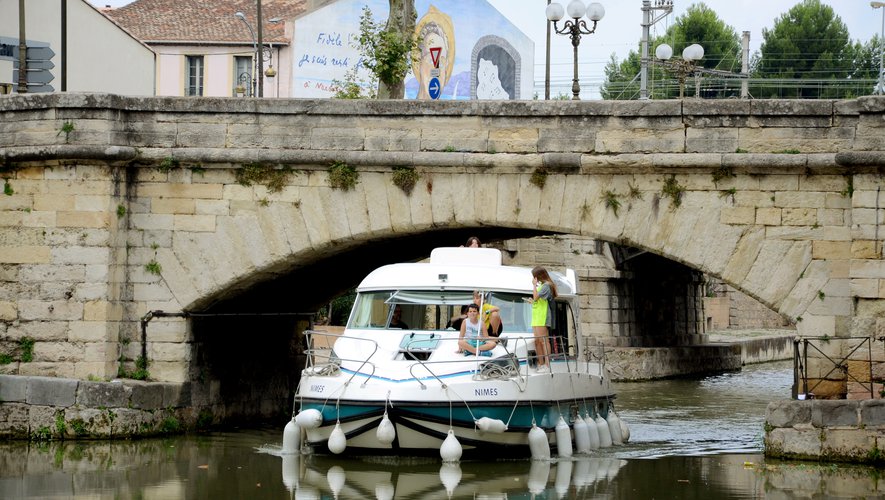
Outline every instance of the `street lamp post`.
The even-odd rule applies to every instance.
[[[679,98],[684,99],[684,90],[685,80],[687,76],[698,71],[700,69],[695,65],[695,61],[702,59],[704,55],[704,48],[698,44],[693,44],[686,47],[683,51],[681,60],[670,60],[673,54],[673,48],[667,44],[661,44],[655,50],[655,57],[660,60],[664,66],[676,72],[679,80]]]
[[[882,26],[880,34],[880,63],[878,80],[876,94],[881,95],[885,95],[885,69],[885,45],[885,2],[879,1],[871,1],[870,5],[875,9],[883,8],[882,17]]]
[[[553,30],[558,34],[570,36],[573,47],[573,58],[574,70],[572,90],[573,94],[573,100],[579,100],[580,88],[578,76],[578,48],[582,35],[592,34],[596,31],[597,22],[603,18],[605,13],[604,7],[600,4],[595,2],[588,6],[581,0],[572,0],[565,9],[572,19],[565,22],[562,29],[558,29],[557,22],[563,18],[565,12],[561,4],[553,2],[546,7],[546,15],[548,20],[553,22]],[[586,22],[580,18],[585,15],[593,23],[592,28],[588,28]]]
[[[246,19],[245,13],[239,11],[235,13],[235,17],[239,18],[246,26],[250,33],[252,39],[253,45],[253,57],[260,57],[258,50],[258,46],[254,31],[250,23]],[[256,90],[256,83],[255,72],[253,69],[253,74],[251,83],[253,96],[257,95]],[[253,67],[257,62],[257,60],[253,62]]]

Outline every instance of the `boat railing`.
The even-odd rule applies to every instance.
[[[451,367],[453,363],[457,364],[468,363],[474,364],[475,377],[497,378],[517,376],[521,382],[529,375],[530,368],[537,365],[539,357],[536,352],[534,344],[537,337],[530,335],[504,337],[498,343],[499,347],[504,348],[505,354],[494,358],[478,355],[465,355],[463,359],[430,360],[413,357],[415,363],[409,367],[409,373],[420,385],[422,389],[426,389],[426,385],[421,381],[420,373],[416,375],[415,368],[421,368],[430,376],[434,378],[445,388],[446,384],[433,368],[442,366]],[[575,356],[570,356],[565,352],[551,352],[548,356],[549,361],[561,361],[566,364],[568,372],[578,371],[578,361]],[[439,339],[440,343],[448,343],[457,344],[458,338]],[[451,347],[454,352],[458,350],[456,345]],[[448,348],[442,344],[437,349]],[[519,352],[524,352],[524,356],[519,356]],[[549,336],[547,342],[552,342]]]
[[[306,330],[304,334],[307,342],[305,369],[316,373],[323,372],[328,374],[339,370],[342,361],[361,363],[351,378],[362,371],[367,365],[371,367],[371,371],[362,385],[364,385],[373,377],[376,370],[375,364],[370,361],[373,355],[378,351],[379,347],[375,340],[348,336],[348,339],[367,343],[372,346],[372,350],[366,357],[359,359],[342,358],[331,349],[335,341],[344,335],[334,333],[311,330]]]

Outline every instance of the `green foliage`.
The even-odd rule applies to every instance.
[[[332,81],[333,98],[340,99],[373,99],[377,98],[377,92],[378,80],[373,76],[367,81],[359,78],[358,73],[359,66],[354,66],[345,73],[345,77],[343,81],[336,79]]]
[[[5,179],[4,185],[4,189],[3,191],[5,195],[10,196],[14,194],[14,191],[8,179]]]
[[[720,197],[731,197],[732,201],[733,202],[734,202],[734,198],[736,194],[736,188],[732,187],[732,188],[725,190],[721,190],[720,193]]]
[[[14,359],[11,355],[4,353],[0,353],[0,365],[6,365],[11,363],[15,360]]]
[[[162,267],[157,261],[153,259],[145,265],[145,270],[149,273],[155,275],[160,275],[162,271]]]
[[[88,432],[86,428],[86,425],[83,419],[77,418],[76,419],[72,419],[69,423],[74,434],[78,436],[85,436]]]
[[[199,414],[196,423],[196,427],[199,429],[205,429],[211,426],[213,422],[213,416],[212,412],[207,409],[202,409]]]
[[[685,191],[684,187],[680,185],[674,175],[673,175],[665,180],[662,190],[662,195],[671,199],[672,207],[676,208],[680,206]]]
[[[158,166],[158,170],[164,173],[167,173],[173,169],[176,169],[180,167],[180,162],[176,159],[170,156],[164,158]]]
[[[329,169],[329,184],[334,189],[340,189],[347,191],[354,188],[359,181],[359,174],[355,168],[343,162],[334,162]]]
[[[65,423],[63,410],[60,412],[56,413],[56,418],[55,422],[56,430],[59,435],[64,435],[67,428]]]
[[[748,153],[748,150],[741,148],[737,148],[735,151],[735,153],[742,154]]]
[[[33,354],[35,342],[34,338],[28,337],[23,337],[19,340],[20,360],[22,362],[29,362],[33,361]]]
[[[801,154],[800,150],[796,149],[783,149],[785,150],[773,151],[774,154]]]
[[[818,292],[818,296],[819,300],[823,301],[825,298],[825,293],[823,290],[819,290]]]
[[[724,166],[720,166],[712,172],[712,179],[715,184],[724,179],[731,177],[735,177],[735,175],[730,167]]]
[[[179,432],[181,429],[181,425],[177,418],[169,414],[160,424],[159,429],[161,433],[170,434]]]
[[[403,34],[393,26],[386,27],[375,22],[371,10],[366,5],[360,17],[360,24],[356,47],[360,50],[362,66],[369,70],[378,81],[388,86],[393,86],[402,82],[410,67],[411,58],[417,47],[417,41],[412,37],[411,33]]]
[[[683,15],[677,17],[675,21],[662,36],[649,38],[649,52],[652,57],[657,46],[665,42],[674,48],[674,58],[678,58],[685,47],[698,42],[705,48],[705,58],[697,64],[707,68],[736,72],[740,72],[740,39],[736,30],[719,18],[715,11],[700,1],[690,6]],[[640,73],[641,59],[638,51],[630,51],[626,59],[620,63],[614,54],[604,68],[605,80],[600,90],[603,99],[631,99],[638,98],[640,83],[636,76]],[[675,73],[653,64],[649,69],[649,95],[654,98],[676,98],[679,94]],[[738,94],[737,89],[717,91],[716,97],[730,97]],[[689,95],[693,92],[693,88],[685,89]],[[704,97],[711,97],[708,92]]]
[[[198,166],[193,166],[189,167],[192,173],[201,175],[205,174],[206,170],[205,168],[200,165],[196,165]]]
[[[618,212],[621,205],[621,202],[619,198],[619,195],[612,191],[608,190],[604,194],[604,202],[606,207],[610,209],[614,212],[615,216],[618,216]]]
[[[445,152],[455,152],[456,150],[454,146],[448,145],[450,146],[446,146],[443,150]]]
[[[628,184],[629,191],[627,196],[631,199],[642,199],[643,197],[642,193],[639,189],[639,188],[631,184]]]
[[[336,325],[340,326],[345,324],[355,301],[356,294],[355,290],[351,290],[346,293],[332,300],[329,306],[327,313],[328,317],[326,317],[330,325]]]
[[[126,212],[127,211],[125,206],[119,203],[116,212],[116,213],[119,219],[125,216]]]
[[[48,426],[41,426],[38,430],[32,431],[29,437],[31,441],[47,441],[51,439],[51,432]]]
[[[243,186],[248,187],[257,184],[263,185],[267,187],[268,192],[273,193],[280,192],[287,184],[292,173],[292,169],[287,166],[280,168],[260,163],[248,163],[236,170],[235,177],[238,183]]]
[[[832,8],[818,0],[804,0],[776,19],[771,29],[763,28],[762,33],[763,40],[759,54],[753,57],[752,77],[762,79],[801,79],[813,80],[844,79],[853,76],[856,51],[850,41],[848,29]],[[821,85],[815,81],[804,85],[792,85],[788,87],[760,84],[751,86],[750,93],[757,98],[846,98],[846,90],[842,87],[831,85]]]
[[[58,136],[64,133],[65,137],[65,142],[68,143],[70,134],[75,130],[75,124],[71,121],[65,121],[62,126],[57,135]]]
[[[401,167],[394,167],[394,170],[392,178],[393,184],[400,188],[406,195],[411,195],[415,185],[420,178],[420,174],[412,167],[399,166]]]
[[[853,175],[846,175],[846,188],[841,192],[841,196],[851,198],[853,195],[854,190],[853,181]]]
[[[540,189],[543,189],[546,184],[548,174],[547,170],[543,167],[539,167],[534,170],[530,178],[529,182],[534,185]]]

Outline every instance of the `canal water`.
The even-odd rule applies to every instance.
[[[0,498],[166,499],[277,498],[322,499],[447,499],[451,498],[502,499],[626,499],[885,498],[885,475],[870,467],[765,460],[761,453],[764,415],[768,401],[789,397],[791,381],[790,363],[779,362],[745,367],[744,371],[702,378],[618,384],[617,411],[630,426],[631,436],[628,444],[594,452],[590,456],[544,462],[502,457],[499,461],[466,461],[450,465],[431,458],[407,458],[304,456],[279,456],[282,427],[247,429],[170,438],[114,442],[0,443]]]

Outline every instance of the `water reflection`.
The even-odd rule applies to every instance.
[[[0,498],[124,498],[169,499],[275,498],[370,499],[478,498],[489,499],[553,498],[630,500],[650,498],[746,499],[759,498],[885,498],[885,482],[876,468],[765,461],[761,455],[762,423],[767,402],[789,394],[789,364],[749,367],[742,372],[695,380],[675,380],[619,385],[618,412],[631,426],[631,441],[626,445],[594,451],[591,455],[540,463],[528,460],[464,461],[458,464],[441,464],[437,458],[334,457],[317,455],[279,456],[282,427],[123,442],[0,443]]]

